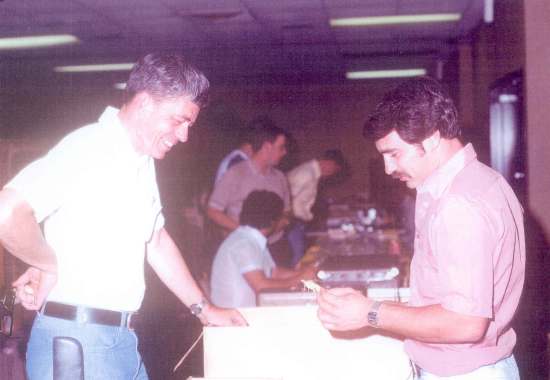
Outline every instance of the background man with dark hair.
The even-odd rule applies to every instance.
[[[254,152],[251,159],[235,165],[216,183],[208,203],[207,216],[227,233],[232,231],[239,226],[239,217],[244,200],[253,190],[266,190],[274,192],[283,200],[285,216],[280,220],[273,233],[269,238],[270,251],[278,265],[289,266],[290,254],[287,241],[283,239],[284,229],[288,224],[288,215],[290,215],[290,193],[287,180],[284,174],[276,168],[286,153],[286,132],[275,125],[271,120],[262,117],[252,121],[249,126],[255,130],[251,143]]]
[[[204,295],[193,279],[179,250],[166,230],[155,175],[154,159],[162,159],[175,144],[187,141],[188,129],[195,121],[207,98],[209,83],[205,76],[178,54],[149,54],[136,63],[127,82],[127,99],[120,111],[109,106],[96,123],[78,129],[66,136],[45,156],[30,164],[8,183],[0,193],[0,241],[7,250],[32,266],[15,284],[19,298],[27,309],[38,310],[31,333],[27,353],[27,375],[30,380],[52,378],[52,343],[56,335],[78,339],[83,348],[85,376],[87,380],[121,379],[148,379],[147,374],[137,350],[138,342],[131,324],[132,315],[140,307],[145,290],[144,265],[145,258],[162,281],[205,325],[233,325],[246,323],[238,311],[221,309],[207,303]],[[44,221],[44,235],[37,223]]]
[[[251,191],[243,203],[240,219],[240,227],[233,231],[221,245],[214,259],[211,278],[211,301],[218,306],[227,307],[251,307],[256,305],[256,296],[260,291],[268,289],[286,288],[300,284],[300,279],[312,279],[316,275],[314,266],[305,267],[299,271],[290,270],[276,266],[267,246],[267,237],[274,229],[283,212],[283,200],[276,194],[269,191]]]
[[[365,127],[365,133],[374,138],[377,150],[383,155],[386,173],[417,190],[415,222],[416,229],[410,282],[411,294],[409,305],[374,301],[351,289],[322,290],[319,299],[319,318],[327,329],[349,330],[370,326],[406,336],[405,348],[420,379],[520,379],[512,352],[517,338],[510,324],[518,305],[524,281],[525,247],[522,209],[514,193],[501,175],[478,161],[471,143],[464,147],[458,138],[460,133],[455,106],[436,81],[428,78],[419,78],[404,83],[386,95],[373,113]]]
[[[293,267],[297,264],[304,254],[305,248],[305,231],[306,223],[313,219],[313,214],[311,210],[316,200],[318,187],[320,180],[334,176],[343,171],[347,172],[348,165],[341,151],[336,149],[326,151],[318,158],[307,161],[294,168],[287,173],[287,177],[290,187],[292,203],[292,208],[294,219],[287,235],[292,253],[291,266]]]

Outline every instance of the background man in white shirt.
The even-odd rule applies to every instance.
[[[294,219],[291,227],[288,232],[287,236],[292,252],[291,266],[293,267],[297,264],[304,254],[305,248],[305,233],[306,223],[311,221],[314,216],[311,211],[316,199],[320,180],[334,176],[343,171],[347,172],[348,165],[341,151],[339,150],[326,150],[321,157],[307,161],[294,168],[287,173],[287,177],[290,188],[292,200],[292,208]]]
[[[252,191],[244,201],[240,218],[240,226],[229,235],[221,245],[214,259],[211,280],[211,294],[212,302],[218,306],[229,307],[251,307],[256,306],[256,297],[261,290],[288,288],[299,285],[301,279],[311,279],[315,277],[316,268],[312,266],[305,267],[300,270],[291,270],[276,266],[267,245],[267,238],[274,229],[283,212],[283,200],[276,194],[269,191]]]

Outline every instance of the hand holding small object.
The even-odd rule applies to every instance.
[[[301,281],[305,288],[316,293],[318,293],[321,291],[322,287],[318,284],[315,282],[311,280],[301,280]]]
[[[39,310],[47,296],[56,283],[57,279],[56,274],[42,271],[38,268],[30,267],[11,285],[16,289],[16,295],[22,306],[29,310]]]

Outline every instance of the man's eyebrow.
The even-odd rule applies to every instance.
[[[386,154],[395,152],[397,150],[394,148],[388,148],[380,150],[379,149],[379,153],[382,154]]]
[[[181,122],[189,121],[192,119],[186,115],[181,115],[177,116],[173,116],[172,118],[174,121]]]

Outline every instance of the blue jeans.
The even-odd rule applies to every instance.
[[[137,350],[138,340],[134,332],[124,327],[99,325],[65,320],[42,315],[38,313],[34,321],[27,348],[27,362],[26,367],[28,380],[51,380],[53,376],[53,338],[60,336],[76,338],[81,344],[83,349],[85,380],[148,380],[148,376],[140,355]]]
[[[461,375],[446,377],[437,376],[422,370],[419,377],[414,377],[420,380],[499,380],[520,380],[518,368],[514,356],[512,355],[507,358],[501,360],[494,364],[481,367],[471,372]]]
[[[291,250],[292,255],[291,262],[291,268],[295,267],[304,255],[305,253],[305,247],[306,243],[305,238],[305,233],[306,225],[303,221],[295,220],[287,233],[287,239],[289,243]]]

